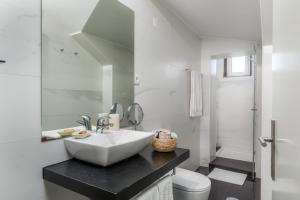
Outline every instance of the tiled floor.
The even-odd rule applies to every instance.
[[[236,185],[224,182],[211,179],[212,183],[212,186],[210,194],[209,200],[226,200],[227,197],[233,197],[238,199],[239,200],[260,200],[260,179],[256,179],[256,181],[254,182],[247,180],[245,182],[243,186]],[[207,175],[209,174],[209,169],[204,167],[201,167],[196,171],[202,174]]]

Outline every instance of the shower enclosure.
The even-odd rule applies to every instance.
[[[235,162],[249,167],[247,173],[252,175],[254,177],[255,170],[254,153],[255,117],[256,105],[255,101],[256,75],[256,56],[250,54],[244,55],[225,55],[212,57],[211,64],[210,97],[210,132],[215,142],[215,159],[224,160],[228,162]]]

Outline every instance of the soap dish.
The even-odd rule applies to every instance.
[[[73,138],[78,139],[83,139],[88,137],[92,135],[87,131],[80,131],[72,134]]]
[[[166,139],[160,139],[155,137],[152,142],[152,145],[155,151],[162,152],[171,152],[175,150],[177,145],[177,140],[176,138]]]

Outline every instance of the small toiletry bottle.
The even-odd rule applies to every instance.
[[[111,114],[109,115],[110,119],[109,117],[109,122],[112,126],[109,127],[109,130],[118,131],[120,128],[120,119],[119,114]]]

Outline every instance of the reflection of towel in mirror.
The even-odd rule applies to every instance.
[[[42,135],[43,138],[51,140],[52,139],[57,139],[61,138],[61,135],[55,131],[44,131],[43,130]]]
[[[159,195],[159,200],[173,200],[173,190],[172,179],[170,175],[167,176],[158,182],[157,187],[158,187]]]
[[[190,117],[195,117],[202,116],[203,103],[202,100],[202,76],[201,72],[197,71],[192,71],[190,72],[191,76],[190,79],[191,83],[190,87]]]
[[[136,200],[159,200],[159,195],[158,188],[156,185],[152,187],[137,197]]]

